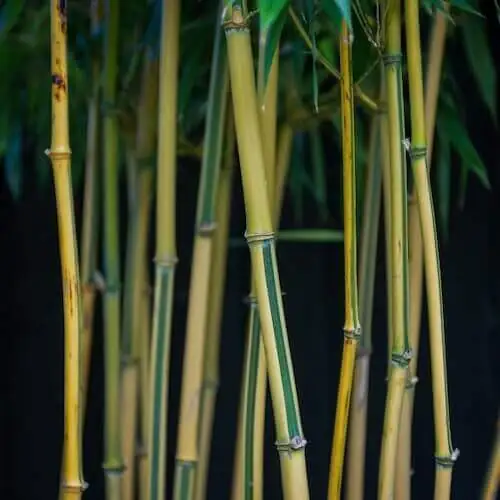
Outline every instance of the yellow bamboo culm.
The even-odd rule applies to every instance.
[[[428,302],[428,311],[433,392],[434,417],[436,448],[436,473],[434,495],[434,500],[448,500],[451,495],[451,483],[453,466],[458,456],[458,450],[452,450],[447,385],[444,321],[439,260],[433,203],[427,166],[427,156],[425,126],[425,112],[421,57],[419,13],[419,0],[405,0],[407,53],[408,57],[408,76],[410,97],[412,134],[410,155],[412,159],[412,167],[417,196],[421,228],[424,257],[424,264]]]
[[[500,415],[497,422],[496,438],[493,447],[490,461],[484,484],[481,500],[494,500],[497,498],[497,494],[500,489]]]
[[[62,499],[67,500],[79,500],[85,487],[82,475],[81,446],[82,435],[81,430],[81,362],[80,357],[81,325],[81,296],[74,215],[74,206],[72,190],[69,135],[68,103],[67,44],[67,17],[66,2],[51,0],[51,52],[52,98],[52,138],[51,149],[46,152],[52,163],[56,198],[63,293],[65,362],[64,367],[64,443],[62,475]]]
[[[417,365],[421,328],[422,306],[423,295],[422,291],[423,283],[423,252],[420,220],[418,210],[416,189],[414,185],[408,204],[409,249],[410,323],[410,340],[413,350],[413,356],[408,375],[409,382],[404,399],[398,445],[398,458],[396,468],[395,495],[398,500],[409,500],[411,496],[411,433],[415,387],[417,380]],[[445,46],[447,21],[446,14],[438,10],[435,15],[430,40],[429,58],[426,76],[425,93],[425,126],[427,141],[427,169],[431,166],[437,106],[441,76],[441,71]],[[446,9],[449,4],[444,4]]]
[[[353,92],[351,62],[351,37],[348,28],[347,23],[343,20],[340,38],[341,83],[342,146],[343,168],[344,214],[345,304],[344,340],[338,392],[333,441],[330,463],[328,500],[340,500],[348,421],[356,352],[361,330],[359,319],[357,286],[356,229],[355,166]]]

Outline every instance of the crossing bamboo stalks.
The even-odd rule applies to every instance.
[[[414,185],[409,201],[408,213],[409,233],[409,273],[410,299],[410,340],[413,350],[413,356],[408,375],[409,379],[404,398],[398,446],[398,459],[396,469],[396,477],[395,494],[398,499],[409,500],[411,493],[411,432],[413,413],[414,392],[417,381],[417,363],[421,328],[422,306],[423,295],[422,291],[423,277],[423,252],[420,220],[418,210],[416,190]],[[430,170],[432,158],[432,149],[435,130],[435,123],[438,97],[441,78],[441,72],[445,45],[447,21],[445,12],[437,11],[434,18],[432,31],[430,36],[428,65],[427,69],[425,89],[425,128],[427,139],[427,166]]]
[[[142,319],[145,262],[147,254],[151,209],[153,182],[153,159],[155,144],[156,126],[154,118],[157,105],[158,66],[151,54],[147,53],[144,60],[140,96],[137,115],[137,132],[134,150],[134,164],[131,168],[136,171],[130,176],[135,179],[133,203],[129,225],[129,240],[127,260],[127,272],[125,286],[123,341],[122,351],[123,355],[122,406],[122,445],[126,469],[122,481],[122,500],[133,500],[135,491],[135,472],[136,446],[138,439],[138,413],[141,351]]]
[[[364,477],[369,378],[369,371],[372,343],[371,338],[377,245],[381,203],[382,174],[381,169],[380,138],[380,116],[373,116],[371,125],[367,171],[365,185],[364,204],[361,235],[361,246],[359,268],[359,303],[360,319],[363,329],[357,353],[348,434],[347,473],[347,497],[351,500],[362,500],[364,496]]]
[[[51,29],[52,121],[52,134],[51,149],[46,152],[52,162],[57,212],[62,282],[64,317],[64,430],[62,479],[62,496],[64,500],[76,500],[81,498],[84,487],[82,472],[81,447],[82,434],[81,429],[82,414],[81,407],[81,355],[80,346],[82,325],[81,320],[81,296],[74,213],[74,207],[71,174],[68,110],[67,34],[67,16],[66,3],[58,0],[52,0],[50,5]]]
[[[435,500],[445,500],[450,498],[452,473],[453,466],[458,456],[458,450],[452,449],[449,415],[446,363],[445,335],[439,257],[434,210],[427,166],[427,154],[425,128],[425,115],[423,81],[422,75],[419,12],[419,0],[405,0],[406,30],[411,117],[411,147],[410,152],[421,226],[428,307],[434,409],[436,474],[434,496]]]
[[[251,262],[256,284],[256,294],[259,307],[259,315],[266,356],[277,436],[277,447],[280,457],[284,499],[308,500],[309,495],[305,456],[306,441],[303,434],[283,308],[275,250],[272,218],[266,185],[265,163],[261,137],[250,33],[248,28],[246,7],[237,2],[228,2],[225,9],[224,24],[227,42],[231,89],[235,120],[235,126],[241,170],[246,211],[247,227],[246,237],[250,248]]]
[[[153,327],[151,347],[150,373],[149,410],[147,414],[149,420],[147,449],[150,457],[148,468],[149,472],[147,500],[161,500],[165,498],[165,461],[167,417],[168,384],[175,268],[177,260],[176,251],[175,225],[176,181],[177,107],[180,15],[180,0],[163,0],[161,29],[159,88],[157,166],[155,283],[153,314]]]
[[[115,106],[118,64],[118,37],[119,9],[118,0],[108,0],[105,16],[104,68],[103,99],[106,112],[103,121],[103,203],[104,233],[104,268],[105,280],[104,303],[104,333],[105,379],[104,468],[106,484],[106,500],[120,500],[123,462],[120,438],[121,421],[120,414],[120,339],[121,329],[120,306],[120,257],[119,234],[118,155],[118,122],[113,107]]]
[[[184,357],[174,485],[174,500],[188,500],[194,497],[195,476],[198,463],[199,415],[203,378],[203,363],[206,335],[210,271],[214,238],[216,197],[221,163],[228,86],[227,57],[223,34],[218,24],[219,18],[217,20],[209,95],[209,107],[207,117],[200,186],[199,190],[193,255]]]
[[[331,453],[328,494],[329,500],[340,500],[346,437],[349,416],[350,400],[354,370],[356,350],[360,338],[361,328],[359,320],[358,303],[356,221],[356,184],[355,133],[351,60],[351,41],[347,23],[343,20],[340,38],[341,90],[342,144],[344,210],[345,313],[343,350],[335,420],[333,441]]]
[[[401,0],[388,1],[386,19],[386,50],[384,56],[388,117],[391,197],[391,224],[392,298],[392,334],[391,357],[379,473],[378,495],[381,500],[393,498],[398,436],[402,405],[407,376],[407,370],[411,354],[409,339],[409,321],[407,223],[407,180],[405,151],[403,141],[405,137],[401,66],[402,62],[401,45]]]
[[[238,423],[237,450],[233,480],[233,498],[261,499],[263,494],[263,469],[264,435],[267,383],[264,349],[261,336],[256,296],[254,272],[252,268],[250,281],[249,308],[249,316],[247,326],[243,372],[239,418]],[[260,88],[259,119],[269,203],[274,206],[276,170],[277,100],[279,69],[279,49],[277,48],[272,61],[267,81],[266,88]],[[264,66],[265,47],[260,46],[258,67],[262,70]],[[264,83],[264,76],[259,74],[259,82]],[[275,220],[279,216],[275,213]]]
[[[206,487],[210,461],[211,442],[212,438],[216,399],[219,385],[219,361],[221,326],[224,296],[226,273],[231,201],[231,193],[234,165],[234,150],[235,142],[232,109],[229,105],[226,120],[225,145],[223,164],[221,169],[217,194],[216,221],[217,225],[214,236],[210,281],[210,290],[208,301],[207,333],[203,374],[203,392],[200,411],[199,456],[199,465],[195,478],[195,500],[204,500],[207,495]]]
[[[485,479],[482,496],[482,500],[495,500],[500,486],[500,416],[497,421],[497,425],[496,438],[493,444],[492,453],[487,473]]]

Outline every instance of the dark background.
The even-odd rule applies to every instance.
[[[8,500],[57,499],[62,441],[63,381],[63,325],[55,207],[52,187],[42,193],[30,177],[30,158],[22,201],[14,204],[2,179],[0,183],[0,291],[1,385],[0,498]],[[487,192],[474,177],[470,179],[464,210],[459,210],[455,202],[450,219],[449,237],[441,246],[452,437],[461,454],[454,470],[452,499],[461,500],[478,499],[494,436],[499,400],[500,364],[500,215],[499,136],[475,94],[465,105],[472,138],[488,167],[492,190]],[[281,243],[278,250],[280,275],[285,296],[285,308],[305,433],[309,443],[307,452],[311,499],[325,499],[342,343],[343,303],[343,262],[341,245]],[[248,290],[248,257],[245,248],[231,248],[229,255],[221,356],[221,384],[217,405],[208,499],[229,499],[246,315],[243,299]],[[180,259],[177,276],[172,351],[168,455],[171,476],[175,448],[180,380],[199,169],[181,162],[178,177],[178,251]],[[367,456],[366,499],[376,499],[379,448],[385,402],[386,340],[385,271],[381,233],[377,268],[374,310],[374,345],[371,376]],[[420,351],[413,435],[414,467],[413,498],[420,500],[432,499],[434,468],[434,443],[428,337],[424,309],[423,340]],[[102,322],[98,313],[91,377],[89,411],[84,432],[85,479],[91,484],[84,498],[103,499],[102,458]],[[266,443],[265,486],[266,498],[280,498],[278,458],[273,446],[274,433],[269,403]],[[240,237],[244,231],[244,215],[239,176],[235,176],[231,236]],[[338,156],[332,156],[329,163],[335,167],[330,179],[332,212],[339,215]],[[499,25],[491,4],[490,33],[496,60],[500,62]],[[457,69],[465,89],[476,92],[467,69],[458,64]],[[293,227],[291,202],[287,194],[283,227]],[[309,199],[304,224],[317,225],[313,203]],[[81,193],[77,193],[77,221],[80,217]]]

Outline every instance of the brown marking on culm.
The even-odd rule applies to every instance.
[[[64,34],[66,33],[67,25],[67,7],[66,0],[58,0],[57,9],[60,17],[61,29],[62,33]]]
[[[55,87],[55,97],[57,101],[61,101],[61,92],[66,92],[66,83],[63,76],[55,72],[52,76],[52,83]]]

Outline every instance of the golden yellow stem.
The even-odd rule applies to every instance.
[[[360,326],[358,310],[356,240],[356,186],[355,169],[356,165],[354,144],[355,136],[351,58],[351,39],[347,24],[343,20],[340,39],[342,139],[344,219],[345,303],[344,341],[336,410],[333,441],[331,454],[328,495],[328,500],[340,500],[346,439],[353,377],[354,373],[356,350],[360,334]]]
[[[500,417],[498,417],[497,424],[496,438],[493,445],[491,457],[483,489],[482,500],[495,500],[500,486]]]
[[[409,220],[409,270],[410,302],[410,342],[413,348],[413,356],[408,375],[410,382],[404,398],[398,448],[398,459],[396,469],[396,475],[395,494],[398,499],[409,500],[411,493],[411,430],[413,413],[414,391],[416,381],[419,344],[420,340],[423,295],[422,291],[423,281],[423,252],[421,231],[415,185],[409,200],[408,216]],[[446,36],[447,19],[445,13],[437,11],[435,16],[429,44],[430,49],[425,88],[425,127],[427,139],[427,168],[431,166],[436,114]]]
[[[82,434],[81,429],[82,414],[81,409],[81,360],[80,356],[81,312],[81,295],[74,214],[74,206],[71,176],[68,107],[67,38],[67,17],[66,2],[51,0],[51,48],[52,108],[52,138],[51,149],[47,151],[52,163],[56,199],[63,294],[65,363],[64,364],[64,432],[62,480],[62,494],[64,500],[79,500],[85,487],[82,476],[81,447]]]

